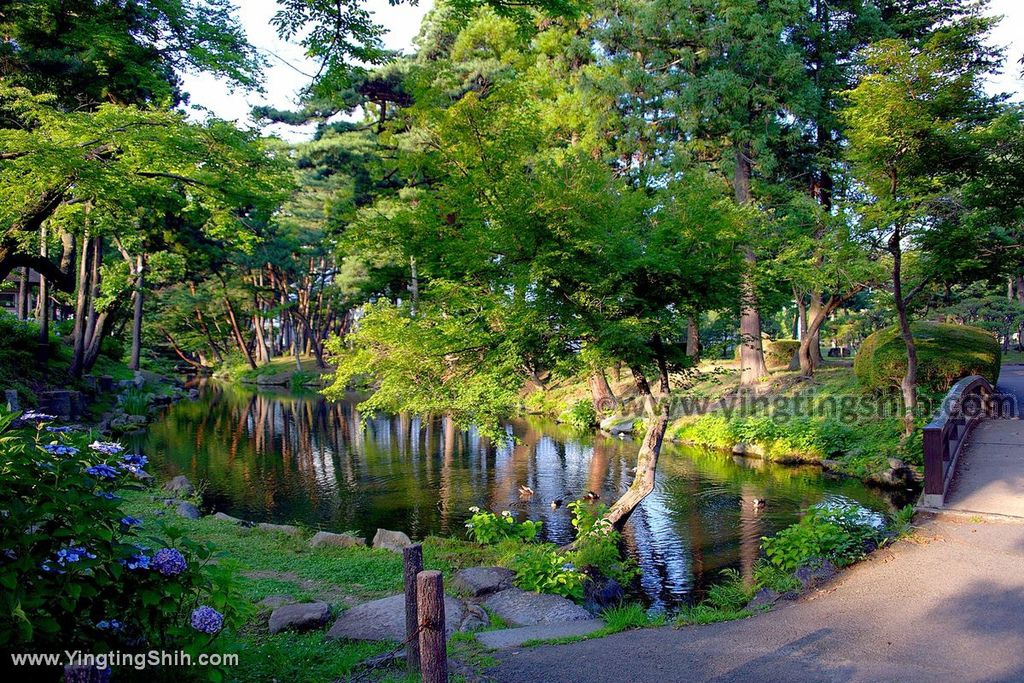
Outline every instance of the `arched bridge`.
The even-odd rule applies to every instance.
[[[1024,406],[1024,365],[1004,366],[997,388],[980,376],[965,377],[950,390],[936,418],[924,429],[925,484],[921,507],[976,514],[1024,517],[1024,421],[1020,420]]]

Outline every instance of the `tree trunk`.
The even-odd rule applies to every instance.
[[[20,269],[19,276],[19,286],[16,307],[16,315],[19,320],[26,320],[28,317],[30,290],[29,273],[29,269],[25,267]]]
[[[92,239],[91,250],[89,282],[88,306],[85,330],[85,346],[88,347],[91,343],[94,336],[97,317],[96,302],[100,296],[101,290],[102,239],[99,235]]]
[[[915,416],[917,405],[917,368],[918,362],[916,346],[912,333],[907,312],[907,302],[903,295],[901,265],[902,258],[901,229],[897,228],[889,241],[889,248],[893,258],[893,293],[895,306],[897,311],[901,335],[906,346],[907,364],[907,371],[901,383],[905,411],[904,420],[905,437],[909,437],[913,434],[915,426]]]
[[[697,321],[699,319],[697,314],[688,315],[687,322],[687,332],[686,355],[695,362],[700,359],[700,344],[699,329]]]
[[[37,320],[39,327],[37,354],[37,360],[43,366],[48,365],[49,353],[49,325],[48,284],[47,278],[41,274],[38,289],[38,307]],[[45,223],[40,229],[40,255],[43,259],[47,259],[47,230]]]
[[[820,345],[820,323],[818,327],[811,335],[810,330],[810,324],[808,327],[808,336],[811,337],[810,342],[810,355],[812,364],[815,369],[823,362]],[[809,320],[813,320],[821,311],[823,305],[821,292],[811,292],[808,316]]]
[[[667,430],[669,418],[669,400],[663,400],[655,412],[648,409],[647,418],[650,423],[637,456],[636,472],[633,481],[627,490],[611,507],[604,516],[616,530],[621,530],[637,506],[654,490],[656,469],[664,436]],[[645,406],[654,407],[654,399],[649,386],[641,371],[636,368],[631,368],[640,394]],[[660,383],[662,391],[667,395],[669,387],[667,374],[661,374]]]
[[[591,392],[593,404],[595,409],[599,414],[612,411],[617,407],[618,403],[604,373],[603,369],[595,369],[591,374],[588,380],[588,384]]]
[[[129,368],[135,371],[140,370],[142,324],[143,320],[145,255],[140,253],[135,258],[135,286],[133,296],[133,314],[131,350]]]
[[[754,270],[756,266],[756,256],[753,249],[748,245],[743,247],[745,266],[741,282],[740,325],[740,361],[741,385],[747,386],[755,384],[768,373],[764,358],[761,335],[761,323],[754,277]],[[737,204],[742,206],[750,203],[752,199],[750,184],[751,171],[750,148],[748,142],[737,146],[735,157],[736,161],[733,180],[735,200]]]
[[[93,334],[85,350],[83,361],[83,367],[86,372],[90,371],[94,366],[98,358],[100,352],[102,341],[106,333],[106,327],[111,315],[110,308],[99,313],[96,319]]]
[[[238,348],[242,352],[251,368],[251,369],[256,370],[258,366],[241,332],[237,319],[233,305],[230,300],[224,279],[218,274],[222,287],[223,293],[222,298],[227,312],[230,325]]]
[[[76,304],[74,318],[72,360],[70,366],[70,375],[75,378],[80,378],[82,374],[84,355],[86,343],[86,325],[89,283],[89,260],[91,241],[87,229],[82,239],[76,283]]]

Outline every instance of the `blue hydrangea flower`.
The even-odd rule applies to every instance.
[[[110,620],[102,620],[96,623],[97,630],[108,630],[115,633],[120,632],[123,628],[123,623],[115,619]]]
[[[120,560],[119,562],[124,565],[130,570],[140,570],[149,569],[151,566],[151,557],[146,554],[145,555],[146,549],[138,546],[136,546],[137,552],[132,555],[126,560]]]
[[[193,611],[191,617],[191,624],[193,628],[202,633],[213,635],[219,632],[223,626],[223,615],[211,607],[203,605]]]
[[[74,427],[70,426],[46,426],[45,430],[50,433],[55,433],[59,434],[64,433],[71,433],[77,431]]]
[[[111,492],[101,491],[94,494],[107,500],[119,500],[120,497]]]
[[[119,471],[109,465],[102,463],[86,468],[86,473],[92,476],[107,479],[113,479],[119,475]]]
[[[47,414],[34,410],[30,410],[25,412],[20,416],[20,420],[25,421],[46,422],[56,420],[56,416]]]
[[[72,456],[78,454],[79,450],[75,447],[69,445],[59,444],[47,444],[42,446],[43,450],[52,455],[63,456]]]
[[[133,516],[127,515],[120,520],[120,524],[125,528],[129,528],[142,525],[142,520]]]
[[[91,449],[106,455],[115,455],[124,450],[124,446],[118,443],[112,442],[105,442],[95,441],[88,446]]]
[[[68,547],[59,549],[56,554],[56,561],[58,565],[63,566],[73,563],[78,562],[83,559],[96,559],[96,554],[89,552],[84,546],[70,546]]]
[[[160,573],[165,576],[174,576],[184,572],[187,566],[186,562],[182,554],[177,549],[169,548],[165,548],[158,551],[154,556],[152,560],[153,567]]]
[[[130,454],[122,457],[119,466],[126,471],[137,475],[148,462],[148,458],[144,455],[140,454]]]

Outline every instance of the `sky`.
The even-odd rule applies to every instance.
[[[275,0],[240,0],[239,17],[251,43],[264,52],[270,63],[265,72],[265,93],[231,92],[226,83],[205,74],[186,74],[184,80],[185,90],[190,93],[192,105],[200,107],[194,114],[201,117],[203,108],[221,118],[234,121],[244,126],[254,125],[249,116],[252,105],[269,105],[281,109],[295,109],[298,91],[309,81],[308,75],[316,71],[317,65],[305,57],[301,47],[280,40],[269,22],[276,9]],[[1007,48],[1007,68],[988,83],[989,92],[1011,92],[1016,100],[1024,99],[1024,83],[1020,79],[1021,66],[1018,62],[1024,52],[1024,0],[991,0],[991,13],[1005,17],[991,35],[992,43]],[[388,31],[384,41],[387,48],[410,52],[424,15],[432,5],[433,0],[420,0],[417,5],[404,4],[392,6],[385,0],[367,0],[364,4]],[[275,133],[288,140],[296,141],[309,137],[315,128],[312,124],[304,127],[277,125],[267,126],[264,132]]]

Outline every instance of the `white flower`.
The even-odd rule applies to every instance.
[[[507,517],[511,517],[511,512],[508,510],[503,510],[501,513],[502,516]]]
[[[477,506],[471,506],[469,509],[470,512],[475,514],[480,512],[480,508]]]

